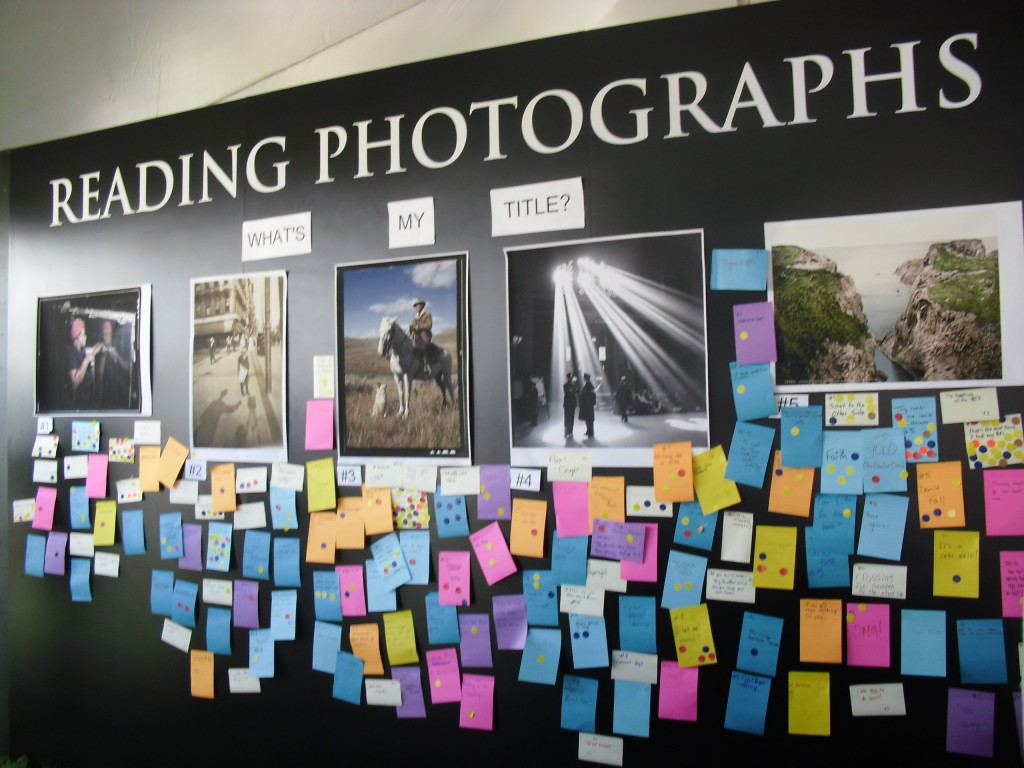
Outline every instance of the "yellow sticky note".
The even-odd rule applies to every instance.
[[[794,575],[796,559],[797,531],[796,527],[757,525],[755,534],[753,584],[755,588],[792,590],[794,586]]]
[[[116,508],[116,502],[104,500],[96,502],[93,540],[94,546],[113,546],[115,542]]]
[[[211,511],[215,513],[232,512],[236,510],[235,478],[235,465],[229,463],[210,467],[209,472],[211,488],[212,506]]]
[[[979,549],[980,533],[976,531],[934,531],[933,597],[956,597],[977,599],[979,595]]]
[[[768,511],[783,514],[806,518],[810,516],[811,506],[814,490],[815,468],[803,468],[783,467],[781,463],[781,451],[775,451],[772,466]]]
[[[160,456],[159,467],[159,480],[162,485],[169,488],[174,486],[188,456],[188,448],[172,437],[169,437]]]
[[[336,513],[338,518],[336,536],[336,549],[344,549],[360,550],[365,548],[364,521],[364,512],[365,502],[361,496],[342,496],[337,501]]]
[[[389,488],[376,488],[363,486],[362,491],[364,502],[363,516],[365,534],[370,535],[382,534],[390,532],[394,529],[394,525],[391,492]]]
[[[364,662],[364,675],[383,675],[384,671],[380,648],[379,633],[379,626],[375,623],[368,623],[364,624],[351,624],[350,629],[350,642],[352,653]]]
[[[309,527],[306,552],[306,562],[334,564],[335,560],[337,533],[337,523],[338,519],[335,513],[329,512],[314,512],[309,515]]]
[[[696,496],[705,515],[713,513],[741,502],[736,483],[725,478],[727,459],[722,446],[718,445],[693,458],[693,479]]]
[[[842,601],[837,599],[800,599],[800,662],[805,663],[842,663]]]
[[[960,461],[933,462],[916,464],[919,521],[922,529],[965,527],[965,510],[962,485],[962,466]]]
[[[593,522],[596,519],[625,522],[625,479],[623,475],[615,477],[592,477],[588,485],[588,499],[589,531],[593,533]]]
[[[807,735],[830,736],[830,673],[823,672],[790,671],[788,679],[789,698],[788,719],[788,733],[796,735]]]
[[[655,500],[659,502],[686,502],[694,500],[693,470],[692,461],[692,443],[688,441],[680,442],[654,444],[653,449],[653,475]]]
[[[974,469],[991,468],[1024,463],[1024,432],[1021,427],[1021,413],[1006,415],[1000,419],[964,423],[968,466]]]
[[[707,606],[704,602],[695,606],[676,608],[669,611],[679,667],[695,667],[716,664],[717,660]]]
[[[199,698],[214,699],[214,656],[212,652],[192,649],[190,653],[191,685],[191,696]]]
[[[383,614],[385,641],[389,663],[392,667],[394,666],[419,663],[419,659],[416,648],[415,629],[411,610],[401,610]]]
[[[160,446],[143,445],[138,447],[139,463],[139,481],[140,489],[144,492],[160,492]]]
[[[544,549],[547,509],[547,501],[541,500],[514,498],[512,506],[512,517],[510,539],[510,551],[513,555],[540,558],[544,558]]]
[[[333,512],[336,508],[336,489],[333,458],[328,457],[307,462],[307,503],[309,512],[329,510]]]

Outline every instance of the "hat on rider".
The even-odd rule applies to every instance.
[[[413,303],[413,306],[416,307],[421,306],[425,306],[426,304],[425,300],[421,298],[416,298]]]

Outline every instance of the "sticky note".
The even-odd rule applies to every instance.
[[[306,414],[305,451],[329,451],[334,449],[334,422],[333,399],[313,399],[307,401]]]
[[[862,494],[864,485],[863,472],[863,439],[861,431],[849,432],[830,430],[823,434],[823,454],[820,485],[821,493],[850,494]]]
[[[735,482],[726,478],[727,458],[721,445],[715,446],[693,458],[693,474],[694,490],[704,514],[710,514],[740,502],[740,496]]]
[[[774,385],[770,363],[763,363],[748,365],[741,365],[733,361],[729,363],[732,394],[737,420],[746,421],[773,416],[778,412],[774,396]]]
[[[485,613],[462,613],[458,615],[460,639],[460,658],[463,667],[492,668],[491,637],[489,615]]]
[[[415,627],[413,621],[413,615],[411,610],[407,609],[383,614],[383,620],[386,646],[389,665],[394,666],[419,663],[419,658],[416,647]]]
[[[590,530],[592,533],[594,520],[606,520],[623,521],[625,517],[625,480],[623,476],[593,476],[588,486],[588,513]]]
[[[349,625],[349,640],[353,653],[363,661],[364,675],[382,675],[384,671],[380,647],[379,628],[376,623],[356,623]]]
[[[476,674],[465,674],[462,681],[462,692],[460,706],[459,728],[463,728],[489,731],[493,730],[493,723],[494,715],[493,706],[495,677]]]
[[[207,542],[206,569],[226,573],[230,567],[233,530],[232,524],[223,522],[211,522],[208,529]]]
[[[673,608],[669,611],[678,664],[682,667],[695,667],[716,664],[717,658],[707,606],[705,603],[690,607]]]
[[[214,661],[213,654],[207,651],[192,649],[190,653],[190,692],[193,697],[207,699],[214,699]]]
[[[815,404],[801,407],[787,406],[780,410],[780,439],[782,455],[782,465],[786,467],[821,467],[823,448],[823,407]]]
[[[665,609],[670,609],[687,606],[695,606],[701,602],[707,563],[707,558],[693,554],[670,550],[665,572],[663,588],[660,606]]]
[[[966,526],[961,463],[957,461],[943,461],[917,467],[917,488],[919,521],[922,529],[935,528],[961,528]]]
[[[461,678],[457,654],[454,648],[426,651],[426,658],[428,686],[431,696],[431,704],[458,702],[461,698]]]
[[[107,495],[107,482],[108,458],[106,454],[90,454],[88,458],[88,473],[86,479],[86,494],[88,498],[95,499],[104,499]]]
[[[475,558],[483,573],[488,585],[492,585],[515,573],[517,568],[498,522],[494,521],[470,535],[470,542]],[[460,574],[462,569],[460,564],[464,556],[468,580],[469,553],[451,553],[445,558],[446,566],[450,571],[442,574],[449,578]],[[448,605],[469,604],[461,602],[461,596],[457,593],[444,594],[449,590],[441,588],[441,603]],[[468,599],[469,581],[464,584],[455,582],[448,585],[453,590],[460,587],[466,590],[465,598]]]
[[[830,427],[874,426],[879,425],[878,400],[878,393],[840,393],[825,395],[824,424]]]
[[[333,512],[336,508],[336,490],[333,458],[326,458],[313,460],[306,463],[307,484],[307,507],[309,512],[328,510]]]
[[[942,422],[946,424],[999,419],[1000,414],[998,403],[997,390],[992,387],[961,390],[943,391],[939,396]]]
[[[725,479],[756,488],[763,488],[765,474],[775,435],[775,428],[739,421],[735,425],[724,475]]]
[[[557,679],[561,648],[561,630],[531,627],[528,632],[524,649],[522,654],[519,675],[519,680],[523,682],[530,682],[547,685],[554,685]]]
[[[469,517],[465,498],[463,495],[453,496],[443,495],[439,486],[438,486],[434,495],[434,516],[437,526],[438,538],[452,538],[469,536]]]
[[[737,304],[733,306],[733,314],[736,361],[742,365],[773,362],[777,359],[773,302],[755,302],[757,303]]]
[[[743,616],[736,665],[737,669],[755,674],[775,677],[784,621],[783,618],[745,611]]]
[[[810,735],[827,736],[831,735],[830,674],[825,672],[790,671],[788,678],[788,733],[795,735]]]
[[[234,464],[220,464],[209,468],[212,505],[212,512],[234,512],[237,506],[236,495],[235,468]]]
[[[800,599],[800,662],[805,663],[842,663],[842,604],[841,600],[825,599],[805,599]]]
[[[1024,535],[1024,469],[987,469],[982,472],[984,493],[985,531],[987,536],[1011,536]]]
[[[510,470],[509,465],[480,465],[480,487],[477,502],[477,519],[486,520],[510,519],[511,509]]]
[[[759,735],[763,735],[771,684],[771,678],[734,671],[732,674],[727,702],[724,728],[731,730]]]
[[[770,479],[770,487],[768,505],[768,511],[783,514],[806,518],[810,516],[811,504],[814,492],[815,471],[814,467],[786,467],[782,465],[782,451],[774,451]]]
[[[598,681],[590,678],[567,674],[563,677],[560,724],[562,729],[589,733],[596,731],[596,711],[598,696]]]
[[[994,738],[995,696],[994,692],[950,688],[948,692],[946,728],[946,751],[952,753],[991,758],[994,753]]]
[[[847,662],[848,666],[886,668],[890,668],[890,609],[888,604],[880,603],[857,603],[851,602],[847,604],[845,617],[847,649]]]
[[[758,525],[756,529],[753,583],[756,588],[763,588],[792,590],[794,585],[794,575],[796,560],[796,550],[797,528],[789,526],[778,526]]]
[[[907,463],[933,462],[939,459],[939,446],[938,419],[936,413],[936,402],[934,397],[911,397],[909,398],[893,398],[891,402],[892,420],[893,425],[903,430],[905,456]]]
[[[518,556],[540,558],[544,557],[545,531],[547,511],[547,502],[543,500],[517,498],[513,500],[512,519],[509,549],[511,553]]]
[[[694,477],[692,443],[688,441],[669,443],[658,443],[653,446],[653,482],[656,500],[667,502],[685,502],[694,500]]]
[[[862,556],[898,561],[901,559],[909,500],[905,497],[888,494],[873,494],[865,497],[857,553]]]
[[[587,483],[577,482],[553,482],[551,486],[556,525],[556,532],[559,537],[587,536],[590,532],[589,501],[589,488]]]
[[[767,277],[769,262],[769,253],[767,249],[715,248],[712,252],[710,287],[714,290],[766,291],[767,287]]]
[[[683,502],[678,505],[678,512],[673,535],[673,543],[706,551],[711,551],[714,541],[719,518],[718,514],[704,515],[698,502]]]
[[[160,456],[159,473],[159,480],[161,485],[168,488],[173,487],[183,467],[188,454],[188,448],[172,437],[168,437]]]

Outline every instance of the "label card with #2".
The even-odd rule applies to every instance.
[[[203,481],[207,480],[207,463],[205,460],[187,459],[185,463],[183,478],[188,480]]]

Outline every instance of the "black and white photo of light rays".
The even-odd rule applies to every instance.
[[[696,452],[708,448],[706,326],[704,284],[703,232],[694,230],[553,243],[505,249],[508,288],[509,404],[512,463],[545,464],[551,451],[588,451],[594,466],[649,466],[653,444],[690,440]]]

